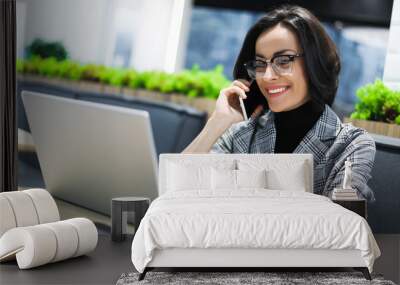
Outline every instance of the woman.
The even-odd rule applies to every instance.
[[[314,193],[330,196],[334,187],[341,187],[344,179],[345,160],[352,162],[352,188],[356,190],[359,197],[371,201],[375,200],[373,193],[367,184],[374,161],[375,151],[375,144],[372,138],[363,130],[348,124],[343,124],[331,108],[337,90],[340,67],[340,60],[335,46],[316,17],[307,10],[297,6],[283,6],[268,13],[262,18],[248,31],[234,69],[234,80],[230,87],[221,90],[216,103],[216,108],[202,131],[182,153],[312,153],[314,158]],[[245,121],[239,103],[239,96],[243,99],[252,118]]]

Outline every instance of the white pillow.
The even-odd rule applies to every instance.
[[[220,169],[225,171],[229,171],[235,169],[236,163],[234,160],[197,161],[186,161],[182,160],[180,161],[172,162],[168,162],[167,167],[168,167],[167,172],[166,185],[167,183],[167,191],[174,191],[197,190],[212,190],[211,173],[211,169]]]
[[[211,180],[210,173],[211,167],[199,166],[193,166],[193,165],[189,167],[181,164],[170,163],[168,171],[167,185],[167,189],[173,191],[182,191],[196,189],[200,189],[202,190],[211,188]]]
[[[268,189],[278,190],[301,191],[306,192],[307,186],[307,180],[305,179],[304,170],[300,167],[294,167],[287,171],[283,171],[275,169],[269,170],[267,173]]]
[[[291,160],[280,159],[282,160],[269,161],[251,160],[237,160],[238,169],[243,170],[253,170],[266,169],[266,174],[267,188],[275,190],[307,191],[309,187],[309,182],[306,176],[308,169],[306,169],[307,165],[304,160],[298,162]]]
[[[267,188],[267,180],[266,173],[265,169],[261,170],[230,170],[218,169],[212,168],[211,172],[212,174],[212,190],[238,190],[242,188]]]
[[[243,188],[267,188],[267,171],[264,169],[260,170],[236,170],[236,175],[237,187],[238,189]]]
[[[211,170],[212,184],[211,188],[214,190],[227,189],[232,190],[236,190],[236,170],[228,169],[217,169],[213,167]]]

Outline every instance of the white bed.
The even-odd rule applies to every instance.
[[[313,160],[311,155],[303,154],[162,154],[160,158],[159,175],[159,186],[160,196],[151,205],[137,231],[132,244],[132,261],[137,270],[142,273],[140,280],[148,270],[155,267],[304,267],[352,267],[361,269],[367,279],[372,271],[374,261],[380,254],[379,248],[365,219],[333,202],[329,198],[312,194],[313,176]]]

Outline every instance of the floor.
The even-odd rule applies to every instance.
[[[27,270],[19,270],[15,261],[4,263],[0,265],[0,284],[4,285],[31,284],[115,284],[121,274],[127,272],[133,272],[134,268],[131,262],[130,255],[131,238],[125,241],[120,243],[111,242],[109,232],[99,229],[99,241],[96,250],[88,255]],[[385,257],[377,260],[375,264],[374,272],[383,274],[385,278],[399,284],[399,275],[400,269],[398,266],[399,254],[396,255],[395,250],[399,253],[400,236],[382,236],[377,236],[377,241]],[[395,263],[397,265],[397,269],[393,271]]]
[[[56,200],[62,218],[65,219],[77,216],[86,216],[97,223],[99,231],[99,241],[96,250],[88,255],[28,270],[19,270],[15,261],[6,263],[0,264],[0,285],[13,284],[115,284],[121,274],[125,272],[133,272],[134,268],[131,262],[130,255],[131,238],[121,243],[112,242],[110,238],[109,226],[104,226],[104,223],[109,224],[109,218],[104,216],[59,200]],[[383,255],[376,260],[374,267],[374,273],[379,273],[384,275],[385,279],[391,280],[397,284],[400,284],[400,235],[374,234]]]

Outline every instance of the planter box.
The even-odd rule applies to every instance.
[[[122,94],[126,96],[131,96],[136,97],[137,95],[137,91],[136,89],[132,89],[127,87],[123,87],[121,91]]]
[[[164,94],[159,92],[142,89],[132,89],[125,87],[117,87],[106,85],[100,83],[88,81],[75,81],[58,78],[49,78],[42,76],[26,74],[18,74],[18,79],[23,80],[43,83],[86,92],[91,92],[99,94],[108,94],[123,95],[139,97],[149,100],[165,102],[171,102],[192,107],[198,110],[207,112],[209,117],[215,109],[216,99],[205,98],[203,97],[190,97],[180,94],[175,93],[169,94]]]
[[[158,92],[141,89],[133,90],[128,88],[124,88],[122,93],[126,95],[130,95],[152,100],[156,101],[169,102],[189,106],[194,108],[198,110],[207,112],[209,118],[210,114],[211,115],[215,108],[216,100],[202,97],[194,98],[189,97],[181,94],[171,93],[173,94],[166,94]]]
[[[205,98],[195,98],[195,99],[192,106],[197,109],[200,110],[206,111],[208,114],[208,116],[209,118],[215,109],[216,101],[215,99]]]
[[[121,95],[122,93],[122,87],[113,86],[109,85],[103,85],[103,92],[109,94],[117,95]]]
[[[143,89],[139,89],[137,90],[136,91],[136,96],[145,99],[156,101],[166,102],[168,98],[168,96],[159,92],[151,91]]]
[[[393,137],[400,138],[400,125],[381,122],[354,119],[348,118],[344,118],[344,122],[347,123],[352,123],[354,126],[365,129],[367,132],[377,134]]]
[[[75,89],[86,92],[96,93],[100,94],[105,93],[104,87],[105,86],[101,84],[96,82],[86,81],[79,81],[75,84],[77,84],[77,88]],[[64,86],[67,87],[69,86]]]
[[[77,81],[69,80],[61,78],[50,78],[42,76],[27,74],[18,74],[17,76],[18,80],[20,80],[32,82],[37,82],[50,85],[76,90],[89,91],[93,91],[91,90],[93,89],[87,90],[86,85],[92,85],[97,83],[88,82],[84,81]],[[95,89],[99,91],[99,88]]]

